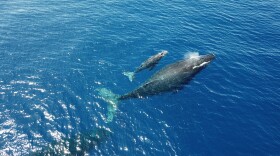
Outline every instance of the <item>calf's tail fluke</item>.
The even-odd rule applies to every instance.
[[[135,72],[123,72],[123,75],[127,76],[131,82],[132,82],[135,77]]]
[[[108,104],[107,107],[107,117],[106,121],[107,123],[112,122],[116,112],[119,101],[118,99],[120,96],[105,88],[98,88],[100,89],[96,89],[96,90],[101,98]]]

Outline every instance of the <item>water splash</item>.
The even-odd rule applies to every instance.
[[[199,53],[197,52],[188,52],[184,54],[184,59],[187,59],[185,60],[190,59],[195,59],[199,57]]]

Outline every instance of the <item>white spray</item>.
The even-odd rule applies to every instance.
[[[184,54],[184,59],[197,59],[199,57],[199,53],[197,52],[188,52]]]

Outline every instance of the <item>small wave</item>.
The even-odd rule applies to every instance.
[[[21,84],[34,85],[34,86],[39,85],[35,82],[29,81],[17,80],[19,81],[13,80],[9,83],[14,85],[17,84]]]

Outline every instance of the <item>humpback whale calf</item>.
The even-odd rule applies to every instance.
[[[186,59],[167,65],[157,72],[150,78],[136,89],[126,94],[122,95],[117,95],[105,88],[97,89],[99,93],[103,100],[105,100],[108,104],[107,122],[111,122],[114,116],[114,114],[117,108],[118,101],[134,98],[138,98],[145,97],[171,91],[178,90],[182,89],[184,85],[188,83],[194,76],[207,66],[210,62],[214,60],[215,56],[214,54],[208,54],[206,55],[202,55]]]
[[[152,56],[145,61],[138,67],[136,69],[134,72],[124,72],[122,73],[126,76],[128,76],[129,80],[132,82],[135,76],[135,74],[145,69],[147,69],[152,70],[158,63],[168,52],[164,50],[159,53],[153,56]]]

